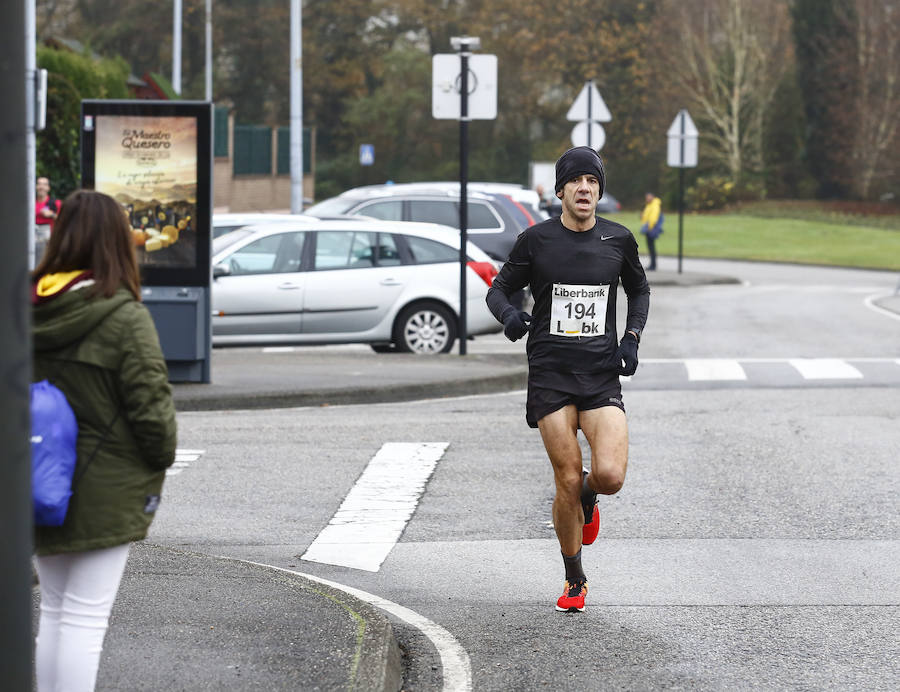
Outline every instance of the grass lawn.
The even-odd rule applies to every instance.
[[[900,230],[884,228],[789,218],[764,218],[732,213],[685,214],[683,224],[683,255],[687,257],[777,261],[894,270],[900,270]],[[664,233],[657,241],[657,254],[678,256],[678,212],[665,212]],[[646,241],[639,233],[639,213],[626,211],[610,216],[614,220],[627,226],[635,233],[642,253],[646,253]]]

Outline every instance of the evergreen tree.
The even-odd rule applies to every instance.
[[[856,48],[852,22],[852,5],[841,0],[795,0],[792,7],[796,58],[798,67],[799,85],[803,98],[807,124],[805,136],[806,158],[809,170],[818,182],[818,196],[826,198],[846,196],[851,189],[852,152],[857,83],[854,77]]]

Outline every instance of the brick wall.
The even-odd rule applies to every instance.
[[[273,128],[272,137],[272,173],[268,175],[234,175],[233,157],[234,147],[234,114],[229,112],[228,123],[228,156],[218,156],[214,158],[213,173],[213,207],[216,212],[286,211],[290,209],[291,202],[290,175],[276,175],[277,165],[277,128]],[[303,187],[303,196],[312,200],[315,186],[315,160],[314,143],[310,155],[312,172],[304,174]]]

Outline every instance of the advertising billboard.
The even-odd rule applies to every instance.
[[[144,286],[208,286],[210,281],[211,171],[211,103],[151,101],[86,101],[82,102],[81,127],[82,157],[82,186],[108,194],[119,202],[129,219]]]

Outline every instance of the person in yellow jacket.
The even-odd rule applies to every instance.
[[[661,211],[661,200],[648,191],[645,196],[646,203],[641,216],[641,225],[640,232],[646,237],[650,259],[650,263],[647,268],[648,271],[656,270],[656,256],[655,241],[663,231],[663,215]]]

